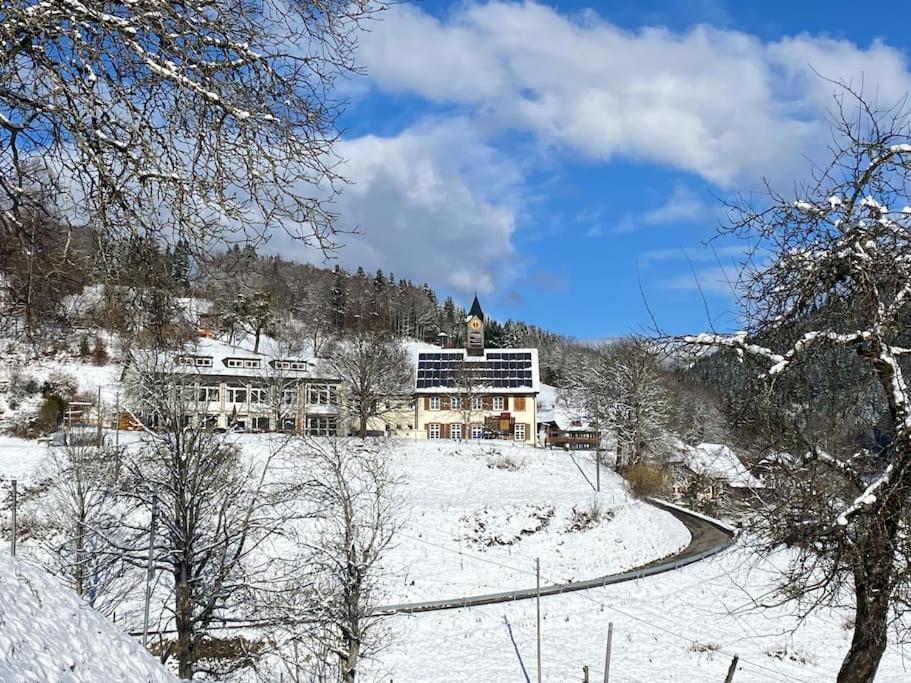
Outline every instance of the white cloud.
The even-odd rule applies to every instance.
[[[728,267],[719,266],[717,267],[700,270],[684,275],[666,280],[662,284],[664,289],[683,291],[700,291],[704,293],[710,293],[730,296],[734,296],[738,287],[738,278],[739,272],[736,267]]]
[[[891,103],[911,87],[906,58],[901,52],[877,42],[864,50],[848,42],[801,35],[768,44],[744,32],[700,26],[678,33],[652,26],[631,33],[607,22],[591,11],[570,18],[535,2],[463,4],[442,21],[410,5],[396,5],[363,41],[361,57],[376,85],[385,91],[414,93],[437,103],[463,105],[500,126],[533,132],[543,142],[593,160],[608,160],[616,156],[653,162],[692,172],[722,187],[762,175],[794,174],[804,154],[824,139],[824,107],[831,102],[832,85],[819,79],[813,71],[876,89],[884,103]]]
[[[642,219],[645,224],[659,225],[682,222],[687,222],[704,217],[713,210],[694,193],[686,188],[678,185],[674,189],[672,195],[662,204],[645,212]]]
[[[394,137],[365,136],[340,142],[338,153],[347,160],[342,172],[353,184],[345,186],[336,207],[346,226],[356,226],[363,234],[345,236],[338,258],[348,267],[363,265],[368,271],[380,268],[414,280],[461,291],[487,293],[512,281],[521,269],[512,240],[520,198],[517,189],[521,179],[516,169],[477,138],[471,127],[459,119],[422,123]]]

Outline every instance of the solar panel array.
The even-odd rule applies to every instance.
[[[466,360],[462,353],[436,352],[420,353],[418,358],[417,379],[417,389],[442,388],[451,389],[463,387],[486,387],[508,389],[533,388],[534,383],[531,351],[489,351],[484,358]]]

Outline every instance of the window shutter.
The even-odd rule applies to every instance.
[[[448,423],[443,423],[441,426],[441,439],[450,439],[451,435],[450,424]]]
[[[440,401],[440,406],[441,410],[451,410],[451,402],[449,396],[443,395]]]
[[[526,407],[526,398],[523,396],[516,396],[514,400],[514,411],[519,412],[524,411]]]
[[[486,395],[482,397],[482,406],[483,410],[492,410],[492,396]]]
[[[429,412],[430,408],[430,397],[425,395],[424,400],[424,410]]]

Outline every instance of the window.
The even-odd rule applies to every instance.
[[[441,433],[441,425],[438,423],[432,423],[428,425],[428,438],[433,439],[440,439]]]
[[[471,402],[471,406],[472,410],[483,410],[483,401],[481,396],[473,396]]]
[[[459,410],[461,407],[461,402],[460,397],[456,396],[450,396],[450,405],[452,410]]]
[[[259,387],[254,387],[249,390],[250,402],[254,404],[269,404],[269,393],[267,388]]]
[[[218,416],[214,415],[204,415],[202,422],[203,429],[210,430],[215,430],[218,426]]]
[[[284,388],[282,391],[282,403],[285,405],[295,405],[298,403],[299,395],[299,389],[296,387],[292,388]]]
[[[201,367],[212,367],[212,357],[178,356],[176,360],[177,364]]]
[[[451,439],[456,440],[461,440],[462,436],[462,425],[459,423],[452,423],[450,426],[450,435]]]
[[[213,386],[199,386],[197,393],[197,400],[200,402],[219,402],[219,387]]]
[[[325,416],[308,416],[306,423],[306,434],[309,436],[337,436],[337,418]]]
[[[338,393],[337,386],[333,384],[307,384],[307,403],[310,405],[338,405]]]
[[[526,441],[526,425],[523,423],[517,423],[514,427],[514,441]]]
[[[505,398],[502,396],[494,396],[492,399],[492,409],[495,411],[505,411]]]
[[[260,432],[265,432],[269,431],[270,427],[270,421],[268,417],[255,417],[252,422],[253,430]]]
[[[247,391],[246,387],[228,386],[226,389],[226,400],[228,403],[241,404],[245,404],[247,401]]]
[[[429,400],[429,409],[436,411],[440,410],[441,406],[441,402],[440,397],[436,396],[432,396]]]
[[[307,367],[307,361],[275,360],[272,364],[275,369],[305,370]]]
[[[483,425],[477,424],[471,424],[471,439],[479,439],[483,438]]]
[[[247,359],[229,358],[225,360],[225,365],[230,368],[246,368],[251,369],[260,367],[260,360],[256,359]]]
[[[291,417],[286,417],[281,419],[280,426],[280,431],[288,433],[296,431],[297,426],[295,418]]]

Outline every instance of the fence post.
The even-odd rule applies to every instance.
[[[730,683],[733,681],[734,673],[735,673],[739,658],[739,656],[735,655],[732,660],[727,673],[724,683]]]
[[[17,531],[17,480],[12,478],[11,485],[11,531],[10,548],[11,554],[14,558],[16,555]]]
[[[537,557],[535,561],[536,577],[536,596],[537,650],[537,683],[541,683],[542,679],[542,667],[541,644],[541,622],[540,599],[540,561]]]
[[[590,683],[589,672],[589,666],[584,664],[583,669],[583,683]]]
[[[611,657],[613,623],[609,622],[606,650],[603,683],[609,683],[609,677]]]

